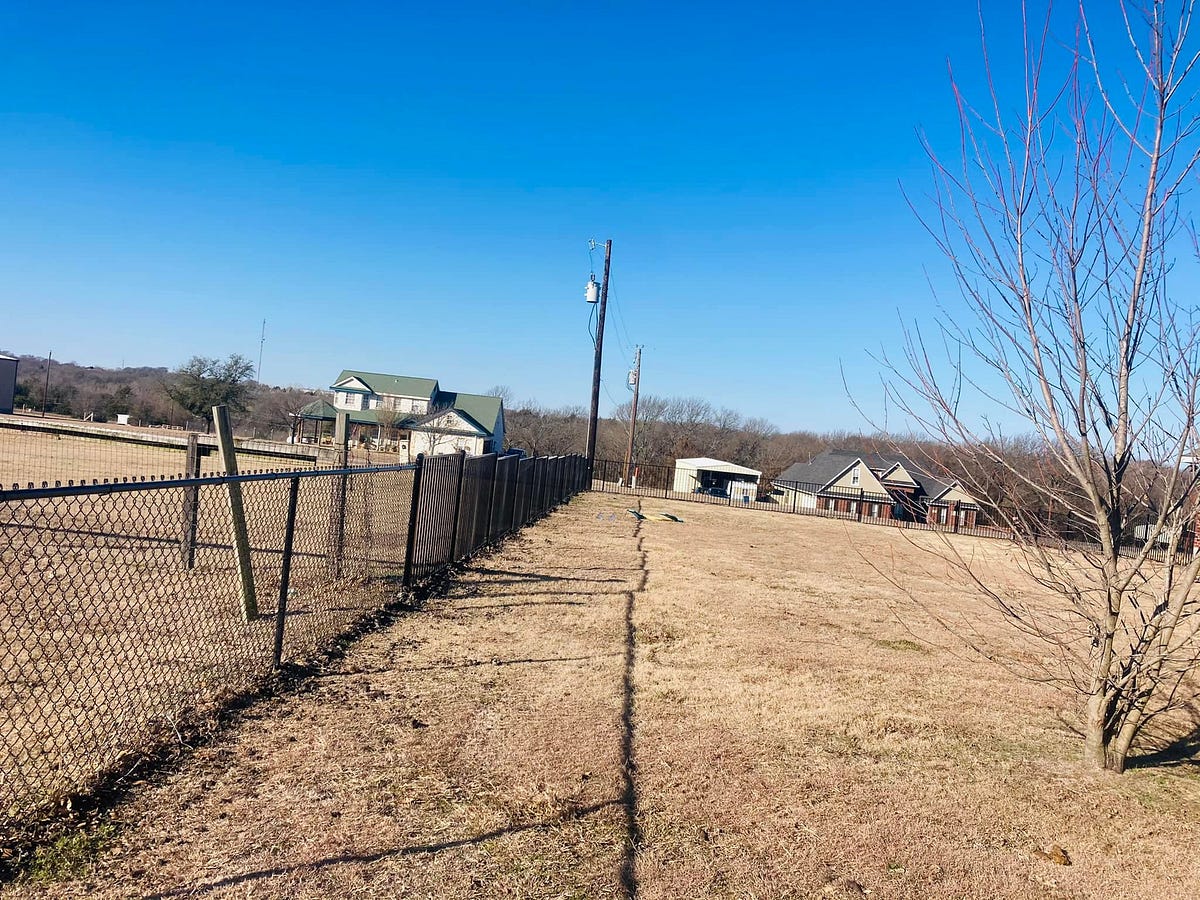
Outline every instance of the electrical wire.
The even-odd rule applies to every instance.
[[[601,386],[605,394],[613,405],[615,407],[619,407],[624,403],[629,401],[617,401],[612,395],[603,379],[601,381]]]
[[[613,333],[619,348],[624,356],[630,356],[630,350],[626,343],[622,338],[622,327],[620,323],[620,316],[618,311],[617,294],[616,286],[610,275],[609,294],[609,305],[613,311],[614,315],[614,324]],[[625,337],[628,337],[627,332]]]
[[[617,288],[615,280],[610,276],[610,286],[609,290],[611,302],[617,327],[615,331],[618,343],[626,355],[632,355],[631,348],[634,344],[627,329],[619,301]],[[622,341],[622,331],[625,335]]]

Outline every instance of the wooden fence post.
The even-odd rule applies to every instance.
[[[198,520],[199,486],[183,488],[181,553],[183,565],[187,569],[193,569],[195,562],[195,554]],[[200,473],[200,458],[197,434],[189,433],[187,440],[187,446],[184,477],[188,479],[198,478]]]
[[[330,574],[335,578],[342,578],[345,536],[345,519],[348,488],[348,475],[343,474],[334,479],[331,489],[328,562]],[[336,414],[333,442],[335,468],[345,470],[348,464],[349,428],[349,412],[340,411]]]
[[[213,406],[213,417],[217,432],[218,445],[227,478],[227,489],[232,526],[232,535],[241,592],[241,607],[243,620],[248,623],[254,621],[258,614],[250,545],[241,484],[236,478],[238,473],[236,456],[228,410],[224,405]]]

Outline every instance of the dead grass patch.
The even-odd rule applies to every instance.
[[[861,558],[904,560],[913,547],[890,529],[645,500],[642,509],[675,511],[686,523],[636,522],[622,512],[628,498],[584,496],[474,566],[424,610],[371,635],[295,694],[264,703],[215,743],[111,813],[116,836],[84,877],[10,887],[5,896],[520,897],[683,897],[1089,898],[1200,896],[1200,863],[1183,851],[1200,837],[1200,783],[1189,763],[1108,776],[1082,768],[1073,708],[1061,695],[945,647],[918,617],[898,622],[899,596]],[[931,556],[912,566],[910,588],[949,609],[973,616],[1000,647],[1012,638]],[[1012,561],[999,541],[966,546],[1003,575]],[[627,608],[632,591],[632,710],[626,708]],[[1074,865],[1058,866],[1034,852],[1065,847]],[[632,834],[637,840],[633,880],[621,878]]]

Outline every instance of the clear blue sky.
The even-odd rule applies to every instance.
[[[526,4],[5,4],[0,25],[0,348],[99,365],[177,365],[191,355],[258,357],[260,321],[268,319],[263,380],[323,387],[344,367],[440,378],[445,388],[478,392],[498,382],[547,405],[587,404],[592,368],[585,302],[589,238],[614,239],[613,298],[604,377],[610,395],[622,401],[632,342],[646,344],[643,391],[695,396],[770,419],[785,430],[864,427],[845,399],[840,369],[869,401],[878,372],[866,352],[897,343],[897,313],[928,321],[934,310],[923,267],[939,271],[938,254],[902,200],[900,182],[920,193],[930,182],[917,128],[953,153],[955,136],[945,59],[979,70],[974,3]],[[987,4],[1001,37],[1019,28],[1017,2]]]

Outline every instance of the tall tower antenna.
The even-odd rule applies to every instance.
[[[266,321],[265,317],[262,322],[262,328],[260,340],[260,351],[256,377],[256,381],[261,384],[262,383],[261,374],[261,370],[263,354],[263,348],[265,344],[265,337]]]

